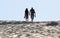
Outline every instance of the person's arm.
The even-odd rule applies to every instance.
[[[36,18],[36,13],[34,15]]]
[[[25,17],[25,12],[24,14],[24,19]]]
[[[36,14],[34,9],[34,15],[36,18]]]

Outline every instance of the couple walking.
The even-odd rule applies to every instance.
[[[31,8],[29,13],[28,8],[25,9],[25,14],[24,18],[25,18],[27,22],[30,15],[31,19],[32,23],[35,16],[36,18],[35,10],[32,8]]]

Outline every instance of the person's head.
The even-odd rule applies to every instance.
[[[33,7],[30,8],[33,9]]]
[[[28,10],[28,8],[25,9]]]

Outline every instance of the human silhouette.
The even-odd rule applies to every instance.
[[[31,20],[33,23],[34,17],[36,17],[36,14],[34,8],[33,10],[33,6],[30,10],[31,16]]]
[[[25,10],[25,14],[24,18],[25,18],[27,22],[28,20],[29,12],[27,7]]]

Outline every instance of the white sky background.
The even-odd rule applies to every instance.
[[[45,21],[56,20],[60,20],[60,0],[0,0],[0,20],[15,20],[24,21],[24,14],[25,8],[28,8],[30,11],[31,7],[35,7],[34,8],[36,12],[36,19],[35,17],[34,21]]]

